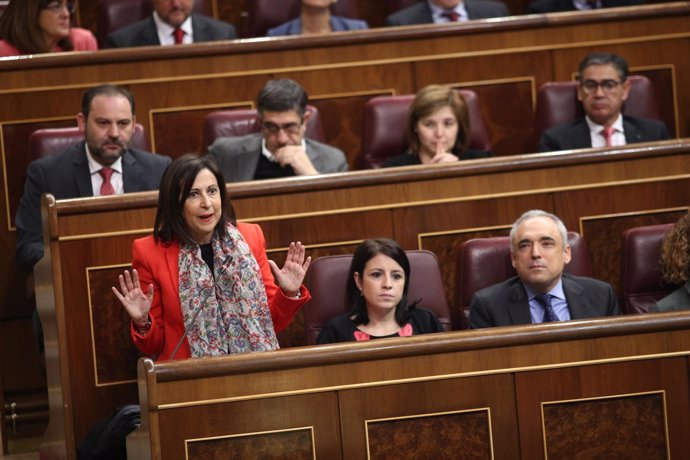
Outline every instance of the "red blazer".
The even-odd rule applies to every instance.
[[[132,248],[133,258],[132,266],[138,271],[142,290],[146,291],[149,284],[154,285],[154,297],[149,315],[152,323],[148,334],[141,336],[131,324],[131,333],[134,343],[140,351],[159,360],[168,360],[184,332],[185,326],[179,300],[179,271],[178,267],[179,245],[176,241],[166,245],[155,242],[153,236],[134,240]],[[310,299],[310,294],[304,286],[300,287],[301,299],[287,298],[275,283],[268,261],[265,249],[265,240],[260,226],[255,224],[239,223],[238,228],[251,250],[258,263],[264,283],[275,330],[278,332],[286,328],[299,308]],[[189,343],[185,339],[174,357],[178,359],[189,358],[191,354]]]

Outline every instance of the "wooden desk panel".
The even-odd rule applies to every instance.
[[[292,413],[311,414],[313,397],[338,398],[338,410],[326,403],[312,421],[300,420],[304,424],[339,421],[340,435],[323,438],[315,433],[315,443],[324,442],[329,451],[316,449],[316,458],[327,458],[341,447],[345,459],[390,458],[404,454],[414,458],[445,458],[462,446],[463,458],[542,459],[547,451],[571,458],[584,449],[607,457],[656,458],[683,456],[685,433],[690,426],[687,371],[690,342],[690,314],[682,312],[433,334],[404,339],[297,348],[273,352],[170,363],[139,362],[140,395],[144,424],[129,441],[129,448],[141,458],[185,458],[180,447],[197,437],[229,439],[239,434],[236,427],[245,417],[256,434],[296,429]],[[229,412],[237,415],[231,428],[215,422]],[[183,410],[187,418],[199,422],[193,427],[179,416]],[[243,404],[255,411],[235,411]],[[174,431],[168,428],[177,421],[182,426]],[[290,415],[281,411],[290,406]]]

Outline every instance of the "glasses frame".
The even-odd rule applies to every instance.
[[[616,90],[616,89],[624,84],[624,82],[619,80],[606,79],[601,81],[586,79],[588,80],[580,81],[580,85],[583,91],[587,94],[595,94],[600,87],[605,94],[609,94]]]
[[[265,132],[273,136],[277,135],[282,131],[289,135],[295,135],[299,134],[301,129],[304,124],[303,118],[299,123],[289,123],[281,125],[276,124],[272,122],[264,122],[263,119],[260,123],[261,129]]]

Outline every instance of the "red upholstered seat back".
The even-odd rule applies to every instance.
[[[29,139],[29,155],[31,160],[33,160],[58,153],[67,148],[84,140],[84,134],[76,127],[70,127],[68,128],[60,128],[40,129],[33,132]],[[146,151],[150,151],[150,145],[144,130],[143,126],[137,123],[135,129],[131,145],[134,148]]]
[[[631,228],[623,232],[621,239],[621,268],[620,277],[623,302],[622,309],[628,313],[646,313],[656,302],[670,293],[674,287],[665,283],[662,276],[661,253],[661,246],[665,235],[674,228],[674,223]]]
[[[401,95],[399,96],[383,96],[375,97],[368,101],[364,110],[364,125],[362,145],[362,156],[365,168],[378,168],[389,158],[399,155],[407,149],[408,143],[404,133],[410,105],[414,99],[414,95]],[[491,150],[488,134],[482,119],[478,96],[473,90],[459,90],[468,106],[470,122],[470,148],[481,150]]]
[[[510,240],[508,236],[472,239],[462,243],[456,255],[456,307],[460,309],[461,328],[467,328],[470,309],[470,303],[474,293],[486,287],[499,283],[517,275],[512,265],[510,251]],[[564,272],[579,276],[592,276],[592,271],[586,241],[577,232],[568,232],[568,241],[571,247],[571,261],[565,267]]]
[[[535,145],[538,144],[542,132],[554,126],[571,121],[584,115],[584,110],[577,98],[577,90],[578,82],[574,81],[566,82],[546,82],[538,90],[535,114],[535,124],[534,128],[535,140]],[[629,95],[622,109],[623,115],[660,120],[660,114],[654,92],[653,86],[648,78],[643,76],[630,76],[631,87]]]
[[[407,7],[421,0],[387,0],[387,14],[390,14]]]
[[[348,312],[350,308],[347,298],[347,280],[349,269],[352,259],[351,255],[323,256],[312,263],[305,279],[305,284],[311,292],[312,299],[303,309],[305,319],[307,339],[309,344],[313,344],[326,321],[340,314]],[[420,301],[418,306],[433,311],[446,331],[450,330],[450,312],[444,291],[438,260],[434,254],[428,251],[420,250],[406,251],[411,266],[410,285],[408,291],[408,302]]]
[[[204,121],[203,132],[203,145],[205,149],[212,144],[219,137],[235,137],[242,136],[260,131],[257,112],[255,109],[237,109],[235,110],[227,110],[212,112],[207,115]],[[311,114],[307,123],[305,137],[321,142],[326,142],[325,136],[319,112],[315,106],[307,105],[307,112]]]
[[[300,15],[300,0],[280,0],[280,8],[276,7],[276,0],[248,0],[248,35],[251,37],[261,37],[265,36],[268,30],[290,20],[294,19]],[[357,0],[339,0],[331,6],[331,14],[351,18],[358,18]]]

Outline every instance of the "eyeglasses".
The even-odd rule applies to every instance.
[[[74,13],[75,9],[75,3],[71,2],[62,3],[58,1],[54,1],[47,4],[44,9],[56,14],[60,13],[64,8],[70,14]]]
[[[601,87],[604,93],[609,93],[615,90],[622,83],[619,81],[607,79],[600,82],[593,80],[585,80],[581,82],[581,86],[585,92],[590,94],[596,92],[599,87]]]
[[[270,122],[262,122],[262,127],[268,134],[273,135],[277,135],[282,129],[286,134],[293,135],[299,134],[303,122],[298,123],[294,122],[280,125]]]

